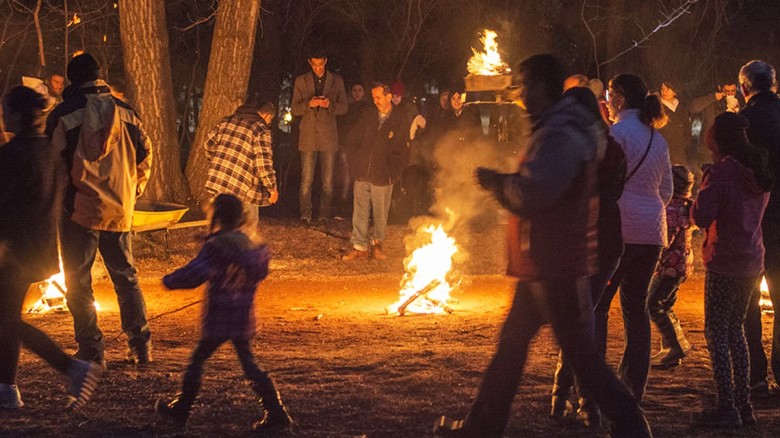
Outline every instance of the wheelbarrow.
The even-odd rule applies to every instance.
[[[188,207],[180,204],[156,201],[138,201],[135,206],[131,230],[134,234],[146,232],[162,231],[163,236],[165,259],[169,258],[169,231],[177,229],[205,226],[209,225],[209,220],[178,222],[188,210]]]

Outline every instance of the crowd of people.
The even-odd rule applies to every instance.
[[[520,63],[514,86],[531,125],[515,172],[478,167],[473,178],[510,214],[507,228],[508,274],[518,280],[514,300],[471,410],[464,421],[442,416],[433,431],[437,436],[502,437],[532,339],[542,324],[551,323],[561,349],[552,391],[551,417],[574,415],[588,427],[600,428],[602,415],[610,420],[612,437],[653,436],[641,408],[650,369],[664,370],[679,365],[692,348],[673,309],[679,287],[691,273],[693,228],[703,229],[705,334],[718,401],[695,420],[701,425],[729,429],[757,425],[750,397],[780,393],[768,370],[780,377],[780,324],[775,320],[769,361],[762,346],[759,276],[766,277],[773,303],[780,305],[780,198],[773,182],[780,171],[780,109],[775,68],[763,61],[750,61],[737,73],[738,81],[723,81],[717,92],[695,99],[689,107],[678,100],[679,84],[665,80],[656,94],[637,75],[619,74],[605,84],[581,75],[566,76],[561,62],[551,55],[536,55]],[[130,229],[136,199],[142,195],[150,175],[153,147],[135,110],[108,87],[93,56],[80,53],[67,66],[68,86],[52,77],[51,96],[24,85],[12,89],[2,99],[4,127],[13,137],[0,148],[0,319],[0,408],[15,409],[24,405],[15,380],[22,343],[67,377],[70,410],[86,405],[106,367],[105,348],[94,305],[91,268],[100,250],[118,298],[122,329],[128,338],[127,360],[139,366],[152,362],[151,332],[132,254]],[[462,86],[441,90],[438,110],[424,119],[399,82],[354,83],[347,95],[342,77],[328,70],[326,53],[314,50],[307,59],[311,70],[295,79],[291,111],[300,118],[299,149],[301,153],[300,222],[305,225],[352,213],[352,248],[341,260],[387,259],[383,246],[394,187],[415,161],[414,141],[422,136],[436,139],[449,130],[466,146],[483,134],[480,113],[466,103]],[[183,427],[199,390],[205,361],[225,342],[231,342],[263,408],[257,431],[286,429],[293,423],[270,376],[255,363],[250,340],[255,336],[254,294],[267,274],[271,251],[259,236],[259,209],[277,202],[280,196],[273,164],[271,125],[277,111],[275,104],[248,99],[210,131],[203,146],[209,162],[205,188],[209,195],[210,232],[196,259],[162,279],[169,289],[194,288],[208,282],[199,340],[184,374],[181,393],[156,401],[156,414]],[[28,286],[55,273],[60,252],[78,352],[72,357],[20,316]],[[616,373],[606,363],[607,319],[612,300],[619,291],[626,343]],[[700,141],[693,146],[689,112],[702,113]],[[322,175],[318,210],[311,204],[316,165]],[[662,336],[659,354],[651,357],[651,320]]]

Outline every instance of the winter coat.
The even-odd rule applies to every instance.
[[[761,222],[769,197],[759,186],[751,170],[729,155],[712,165],[703,175],[703,181],[692,209],[692,218],[697,226],[706,230],[706,236],[703,247],[703,260],[707,269],[725,276],[746,278],[759,275],[763,270],[764,249]]]
[[[346,113],[338,118],[337,122],[338,128],[339,142],[340,146],[345,144],[349,131],[353,128],[363,112],[368,110],[371,106],[372,108],[374,104],[365,98],[363,100],[359,101],[350,102]]]
[[[250,108],[240,107],[235,113],[223,119],[207,136],[205,147],[206,157],[210,160],[205,187],[208,192],[214,195],[224,193],[232,194],[243,202],[259,206],[270,206],[270,192],[276,189],[276,180],[273,162],[271,130],[257,112]]]
[[[337,117],[346,113],[348,109],[348,104],[343,79],[337,74],[327,71],[322,94],[330,100],[330,106],[326,108],[311,108],[308,103],[315,95],[315,86],[312,72],[305,73],[295,78],[291,108],[292,115],[301,116],[298,147],[299,151],[319,151],[336,152],[339,147],[339,141],[337,125]]]
[[[688,165],[689,151],[691,147],[691,128],[690,113],[681,101],[674,111],[669,107],[664,105],[664,111],[668,117],[668,121],[666,125],[658,131],[666,141],[669,149],[669,158],[672,165],[677,164]]]
[[[151,173],[152,155],[152,146],[134,109],[123,101],[112,96],[107,84],[101,80],[87,82],[78,87],[70,86],[63,92],[64,101],[52,111],[47,120],[47,133],[51,138],[53,148],[62,153],[69,177],[65,194],[63,214],[76,223],[88,229],[117,232],[130,231],[136,198],[142,194]]]
[[[186,265],[163,277],[163,284],[170,289],[193,289],[208,281],[201,322],[201,339],[252,339],[256,332],[256,323],[254,305],[255,294],[259,283],[267,277],[271,253],[267,245],[254,243],[247,235],[239,231],[212,233],[196,257]]]
[[[518,172],[507,177],[498,199],[512,214],[508,226],[508,274],[524,281],[533,281],[590,276],[597,271],[597,223],[598,207],[597,184],[597,163],[606,146],[606,130],[600,117],[596,118],[572,97],[565,97],[551,106],[540,116],[535,118],[525,154],[521,157]]]
[[[768,151],[769,155],[769,168],[775,176],[776,180],[780,179],[780,96],[768,91],[752,96],[748,101],[745,107],[739,114],[743,116],[749,121],[748,136],[751,143]],[[776,224],[780,224],[780,183],[776,183],[771,192],[770,199],[765,214],[765,219],[771,221]]]
[[[655,275],[664,278],[684,279],[693,271],[693,252],[691,246],[692,232],[690,214],[692,199],[674,196],[666,209],[668,236],[668,246],[662,251]]]
[[[667,229],[665,213],[665,207],[671,199],[673,191],[672,176],[668,147],[664,138],[656,132],[653,136],[652,143],[644,162],[637,168],[648,146],[652,128],[640,121],[638,108],[620,111],[610,133],[624,149],[629,174],[634,173],[626,183],[619,201],[623,239],[626,244],[641,244],[663,246],[667,246]]]
[[[378,186],[386,186],[397,182],[410,159],[409,139],[410,121],[399,111],[394,108],[386,120],[379,126],[379,112],[375,106],[371,106],[361,115],[353,128],[348,135],[345,144],[350,173],[356,181],[368,182]]]
[[[47,138],[42,133],[37,136],[19,135],[0,148],[0,213],[0,271],[8,270],[29,283],[43,280],[59,271],[57,240],[57,224],[61,202],[58,189],[60,176],[55,156]],[[4,294],[10,291],[0,291]]]

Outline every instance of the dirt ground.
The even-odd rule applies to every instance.
[[[299,228],[290,220],[274,219],[263,222],[266,237],[273,248],[272,274],[261,286],[257,300],[258,332],[254,345],[259,363],[273,375],[296,423],[294,434],[301,437],[429,437],[433,422],[440,414],[464,416],[473,398],[483,371],[495,347],[496,336],[511,299],[514,283],[501,275],[504,265],[502,228],[491,226],[489,232],[474,232],[464,246],[471,256],[464,269],[467,281],[455,294],[454,315],[396,317],[385,315],[384,307],[396,300],[404,253],[403,238],[411,233],[407,226],[390,226],[387,244],[388,260],[344,263],[337,259],[348,246],[349,222],[335,222],[326,227]],[[204,229],[189,229],[170,232],[170,258],[165,258],[161,232],[138,235],[133,241],[154,337],[154,364],[141,368],[122,363],[126,341],[120,330],[118,309],[110,282],[104,278],[96,280],[96,296],[101,306],[100,323],[106,335],[108,368],[92,401],[79,414],[64,413],[65,389],[64,379],[33,355],[23,351],[18,381],[26,406],[19,411],[0,411],[0,436],[52,436],[129,437],[170,436],[173,432],[163,424],[155,424],[153,405],[156,398],[174,394],[189,354],[198,337],[198,304],[203,290],[167,291],[161,286],[160,277],[190,259],[199,248]],[[691,426],[691,416],[714,401],[714,389],[703,333],[703,277],[701,269],[682,286],[676,310],[695,349],[680,367],[669,371],[652,371],[644,406],[656,436],[715,437],[721,434]],[[231,347],[223,346],[207,364],[202,391],[192,413],[187,433],[193,436],[247,436],[259,412]],[[535,339],[516,398],[507,436],[603,436],[605,432],[590,432],[573,423],[549,420],[550,387],[558,350],[550,330],[545,327]],[[46,331],[70,353],[75,350],[69,313],[28,315],[26,319]],[[776,436],[780,426],[780,399],[755,400],[760,430],[723,433],[728,436]],[[616,299],[610,317],[609,362],[616,365],[623,343],[619,304]],[[765,317],[765,332],[772,320]],[[39,297],[29,294],[30,303]]]

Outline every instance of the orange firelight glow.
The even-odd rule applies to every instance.
[[[480,39],[484,46],[484,51],[479,51],[476,49],[472,48],[473,56],[468,60],[467,69],[470,75],[474,75],[491,76],[509,73],[510,69],[506,63],[502,61],[501,56],[498,51],[497,32],[485,28]]]
[[[769,290],[767,282],[765,277],[762,277],[760,288],[760,292],[761,294],[759,304],[762,312],[767,313],[774,313],[773,308],[772,302],[769,295]]]
[[[67,301],[65,297],[66,289],[62,265],[62,261],[60,259],[60,272],[53,275],[46,280],[37,284],[41,294],[41,299],[36,302],[28,309],[28,313],[46,313],[52,311],[65,311],[67,308]],[[99,303],[94,300],[94,306],[97,311],[101,310]]]

